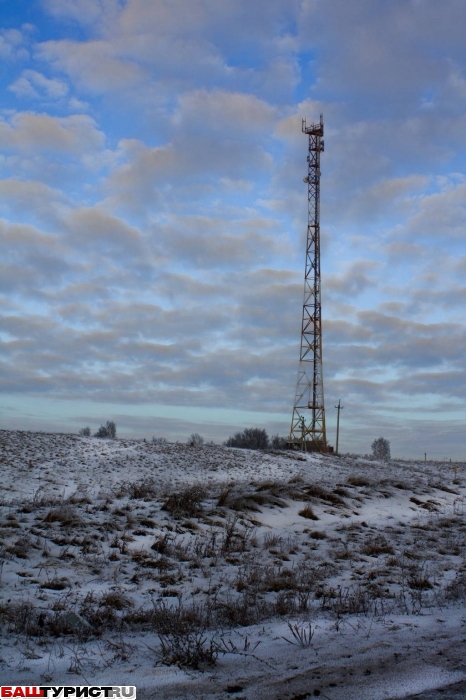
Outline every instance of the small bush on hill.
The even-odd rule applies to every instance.
[[[188,439],[187,444],[191,446],[200,446],[204,444],[204,440],[202,436],[201,435],[197,433],[193,433]]]
[[[228,447],[234,447],[246,449],[267,449],[269,446],[269,439],[265,429],[255,428],[246,428],[243,432],[239,432],[229,438],[224,444]]]
[[[90,427],[86,427],[81,429],[80,428],[79,435],[85,437],[90,437],[91,433]]]
[[[390,459],[390,443],[386,438],[380,437],[374,440],[371,446],[373,457],[378,460],[389,461]]]
[[[112,421],[107,421],[106,425],[101,425],[97,432],[95,433],[95,437],[102,438],[107,438],[116,439],[116,424]]]
[[[272,449],[285,449],[286,447],[286,442],[287,444],[286,438],[282,437],[277,434],[272,436],[270,441]]]
[[[167,444],[167,442],[166,438],[162,437],[157,437],[153,436],[152,439],[152,443],[155,444],[159,445],[163,445]]]
[[[162,508],[171,514],[176,517],[186,516],[187,517],[198,515],[201,510],[201,506],[202,500],[206,497],[206,493],[203,487],[197,485],[193,485],[180,492],[173,493],[168,496],[163,505]]]

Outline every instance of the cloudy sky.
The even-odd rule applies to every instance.
[[[0,0],[1,111],[0,116],[0,171],[2,427],[76,432],[81,427],[115,419],[120,434],[184,440],[194,430],[218,442],[246,426],[258,425],[283,435],[289,430],[298,366],[307,210],[307,141],[301,130],[301,117],[313,122],[324,114],[325,132],[321,190],[325,394],[329,441],[334,442],[337,401],[342,399],[340,450],[369,452],[372,439],[381,435],[391,441],[393,455],[466,458],[465,280],[466,270],[466,2],[455,0],[137,0]]]

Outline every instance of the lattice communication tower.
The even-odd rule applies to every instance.
[[[306,256],[300,356],[297,385],[290,432],[290,444],[305,450],[327,452],[322,365],[321,293],[320,248],[320,155],[324,150],[324,128],[322,114],[319,123],[306,126],[306,119],[302,119],[302,132],[308,135],[308,175],[303,179],[308,185],[308,219]]]

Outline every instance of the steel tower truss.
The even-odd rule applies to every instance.
[[[309,450],[327,452],[322,365],[321,294],[320,247],[320,155],[324,150],[323,136],[324,132],[323,119],[321,114],[319,123],[306,126],[306,120],[302,120],[302,132],[308,135],[308,176],[304,179],[308,186],[308,215],[307,238],[300,358],[297,385],[290,432],[290,443]]]

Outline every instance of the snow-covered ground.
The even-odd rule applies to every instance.
[[[136,685],[140,697],[281,700],[320,697],[332,700],[383,700],[406,697],[466,680],[466,583],[464,502],[466,465],[393,461],[387,464],[362,459],[280,452],[261,453],[209,445],[199,447],[35,433],[0,431],[2,493],[0,511],[0,600],[2,684],[26,685]]]

